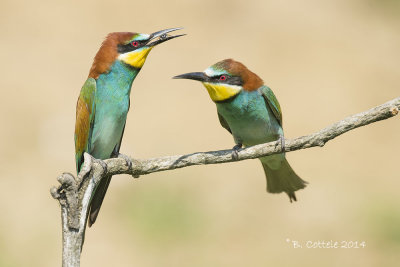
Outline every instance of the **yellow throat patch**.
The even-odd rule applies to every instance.
[[[226,100],[236,95],[241,91],[241,87],[236,85],[219,84],[204,82],[203,84],[206,88],[210,96],[213,101],[221,101]]]
[[[144,47],[130,52],[119,55],[119,57],[118,58],[125,63],[132,66],[136,68],[141,68],[144,64],[147,57],[149,53],[153,47]]]

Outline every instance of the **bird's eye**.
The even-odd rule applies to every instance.
[[[221,75],[219,78],[220,81],[225,81],[227,79],[226,75]]]
[[[138,41],[132,41],[131,44],[133,47],[138,47],[139,43]]]

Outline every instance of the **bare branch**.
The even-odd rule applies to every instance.
[[[232,157],[232,149],[226,150],[204,152],[200,152],[184,155],[167,156],[163,157],[140,160],[135,160],[131,170],[125,165],[125,161],[118,158],[105,160],[108,168],[108,174],[121,174],[142,175],[162,171],[171,170],[195,165],[218,164],[236,161]],[[392,117],[398,114],[400,107],[400,97],[386,103],[361,113],[350,116],[323,129],[313,134],[292,139],[285,139],[285,152],[288,152],[317,146],[322,147],[329,141],[349,131],[365,125]],[[282,151],[279,140],[242,149],[238,152],[239,160],[253,159],[283,152]],[[94,168],[99,168],[98,164],[94,164]]]
[[[105,173],[102,165],[88,154],[84,155],[85,160],[81,171],[76,178],[72,174],[64,173],[57,180],[62,184],[58,188],[54,187],[50,191],[54,198],[59,200],[61,206],[63,230],[63,266],[79,266],[81,252],[83,243],[86,224],[86,218],[90,200],[96,187],[102,178],[106,176],[120,174],[129,174],[135,177],[156,172],[164,171],[196,165],[217,164],[257,158],[274,154],[293,151],[317,146],[322,147],[329,141],[351,130],[382,120],[392,117],[398,114],[400,107],[400,97],[366,111],[350,116],[323,129],[313,134],[292,139],[285,139],[284,152],[281,147],[281,142],[277,141],[245,148],[239,151],[237,160],[232,159],[232,150],[223,150],[162,157],[142,160],[132,160],[132,168],[127,165],[125,159],[119,158],[108,159],[104,161],[107,165],[107,173]]]

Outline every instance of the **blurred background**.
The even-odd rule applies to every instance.
[[[34,1],[0,0],[1,105],[0,112],[0,266],[59,266],[61,262],[61,238],[60,207],[50,196],[49,188],[57,184],[56,177],[66,171],[75,173],[73,137],[76,99],[89,71],[94,56],[107,33],[115,31],[134,31],[148,33],[171,27],[182,27],[188,35],[161,45],[151,52],[142,71],[134,82],[131,98],[132,102],[121,151],[136,158],[145,158],[230,148],[234,145],[231,135],[219,125],[215,107],[203,86],[193,81],[171,80],[172,76],[191,71],[201,71],[217,61],[231,57],[242,62],[261,77],[275,91],[283,110],[284,128],[287,139],[309,134],[352,114],[363,111],[400,96],[400,0],[353,0],[261,1],[149,1]],[[192,167],[144,176],[135,180],[126,175],[114,176],[96,224],[87,233],[82,258],[82,266],[388,266],[398,266],[400,242],[399,118],[392,118],[348,133],[330,142],[326,146],[288,153],[289,161],[298,174],[310,183],[306,189],[297,193],[299,202],[290,204],[287,196],[267,194],[262,165],[256,160],[226,164]],[[350,249],[306,249],[306,241],[365,241],[366,248]],[[303,249],[293,249],[292,240],[303,244]]]

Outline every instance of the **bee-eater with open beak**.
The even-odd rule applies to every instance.
[[[79,174],[83,160],[84,151],[90,154],[95,158],[101,160],[113,157],[118,157],[126,121],[127,115],[130,105],[130,94],[132,83],[141,69],[150,51],[159,44],[182,35],[171,36],[167,34],[181,28],[172,28],[149,34],[144,34],[129,32],[118,32],[110,33],[103,42],[95,57],[88,77],[81,90],[77,103],[76,111],[75,142],[76,168]],[[88,225],[90,226],[95,222],[111,179],[110,175],[100,182],[91,199],[88,217]],[[126,156],[121,156],[131,164]]]
[[[179,75],[173,78],[196,80],[202,82],[206,88],[212,100],[216,103],[219,120],[222,126],[232,134],[236,144],[233,155],[237,157],[237,150],[243,146],[250,146],[277,140],[281,138],[283,145],[282,115],[280,106],[274,94],[270,88],[266,86],[261,78],[247,68],[241,63],[231,59],[227,59],[213,65],[202,72],[196,72]],[[260,158],[267,180],[267,191],[271,193],[279,193],[284,192],[288,195],[291,202],[296,200],[295,191],[304,188],[306,184],[293,170],[286,159],[284,153],[281,153]]]

